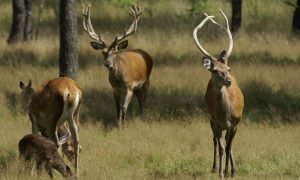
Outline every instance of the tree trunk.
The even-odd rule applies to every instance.
[[[292,30],[294,34],[299,35],[300,35],[300,0],[297,0],[297,6],[294,13],[292,26]]]
[[[26,11],[25,15],[25,19],[24,36],[24,41],[30,41],[32,38],[32,0],[25,0],[25,9]]]
[[[233,32],[237,32],[239,29],[241,25],[242,17],[242,0],[232,0],[232,20],[231,31]]]
[[[13,8],[13,18],[12,25],[9,37],[8,38],[6,43],[11,44],[22,41],[27,41],[31,40],[32,34],[32,0],[12,0]]]
[[[66,76],[75,79],[77,75],[78,62],[77,45],[77,29],[76,8],[76,0],[60,0],[60,45],[59,68],[60,70],[59,75],[62,76]]]
[[[13,19],[10,34],[8,40],[7,38],[7,43],[12,44],[10,43],[15,43],[21,41],[23,41],[24,35],[25,14],[25,5],[23,0],[12,0],[13,8]]]

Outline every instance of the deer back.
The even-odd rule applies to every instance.
[[[64,108],[64,104],[67,103],[67,107],[71,107],[75,101],[77,96],[81,97],[82,95],[78,85],[71,79],[66,77],[60,77],[55,79],[47,81],[34,92],[31,99],[29,112],[30,116],[34,116],[37,120],[38,125],[43,129],[50,126],[56,124],[59,118],[62,113]]]
[[[132,78],[132,80],[138,80],[145,79],[150,75],[152,68],[153,64],[152,59],[149,54],[142,50],[138,49],[135,50],[132,50],[126,51],[119,53],[118,58],[124,72],[125,70],[126,74],[128,74],[129,77],[127,78]]]

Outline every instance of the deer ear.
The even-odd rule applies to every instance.
[[[117,49],[125,49],[128,45],[128,40],[123,40],[125,41],[121,41],[117,46]]]
[[[208,69],[209,70],[211,70],[213,66],[212,60],[206,57],[203,58],[203,63],[204,67]]]
[[[19,83],[19,87],[23,90],[25,87],[24,83],[21,81]]]
[[[90,42],[91,46],[96,50],[101,50],[106,46],[104,44],[97,42]]]
[[[226,52],[224,49],[221,53],[218,61],[219,61],[224,64],[225,64],[226,60]]]
[[[31,88],[32,84],[32,82],[33,81],[29,80],[27,87]]]

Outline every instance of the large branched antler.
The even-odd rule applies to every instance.
[[[133,17],[134,19],[128,30],[125,29],[125,30],[124,34],[121,35],[116,37],[114,41],[112,42],[111,47],[112,47],[116,46],[119,42],[123,40],[127,37],[133,34],[137,29],[137,24],[139,20],[140,16],[143,12],[144,8],[142,6],[138,6],[138,7],[134,5],[135,6],[130,7],[130,13]]]
[[[227,61],[231,54],[233,47],[233,40],[229,25],[229,23],[228,19],[225,14],[220,8],[219,10],[220,12],[224,18],[226,23],[226,28],[222,26],[212,19],[210,19],[211,21],[212,22],[218,26],[227,33],[227,34],[229,38],[229,45],[228,49],[226,53],[226,61],[225,61],[227,65]],[[204,14],[207,16],[208,16],[205,12]]]
[[[216,58],[209,53],[203,48],[198,39],[197,34],[198,30],[202,28],[205,23],[210,19],[214,18],[214,16],[208,16],[194,29],[193,33],[193,37],[195,41],[197,46],[202,53],[209,58],[216,61],[218,59]]]
[[[83,21],[83,26],[84,28],[91,38],[106,46],[105,42],[101,39],[100,34],[96,33],[92,25],[90,18],[90,11],[91,5],[89,2],[88,6],[84,6],[83,4],[82,9],[82,14],[84,18]]]
[[[225,60],[225,64],[227,64],[227,61],[231,54],[233,47],[233,40],[232,35],[230,31],[228,19],[224,13],[220,8],[219,10],[220,12],[224,18],[226,22],[226,27],[224,27],[217,23],[217,22],[213,20],[214,16],[209,16],[205,13],[203,14],[207,17],[194,29],[193,35],[196,43],[201,52],[206,56],[214,60],[218,60],[216,58],[211,55],[202,47],[197,38],[197,31],[209,20],[213,23],[220,27],[220,28],[226,32],[229,38],[229,46],[224,59]]]

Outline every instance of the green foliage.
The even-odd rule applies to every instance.
[[[137,3],[139,1],[137,0],[105,0],[106,3],[112,3],[116,5],[123,6],[129,6]]]
[[[204,15],[203,14],[208,8],[209,7],[208,2],[208,0],[188,0],[189,3],[191,7],[188,11],[188,16],[194,21],[199,21],[199,19],[202,19]]]

